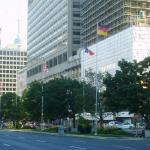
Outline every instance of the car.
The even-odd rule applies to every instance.
[[[118,121],[110,121],[107,126],[108,127],[122,128],[121,127],[122,123]]]
[[[122,123],[120,127],[122,129],[127,129],[134,128],[134,124],[130,123]]]

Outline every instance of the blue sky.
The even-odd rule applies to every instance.
[[[1,38],[2,44],[3,47],[9,44],[12,44],[17,34],[17,22],[19,16],[20,24],[20,33],[23,44],[23,47],[26,48],[27,34],[27,0],[0,0],[0,28],[2,28]]]

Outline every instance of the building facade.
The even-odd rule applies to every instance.
[[[28,59],[27,82],[29,83],[35,80],[39,80],[43,78],[46,80],[48,80],[54,77],[63,75],[74,78],[78,78],[80,75],[80,60],[78,56],[77,57],[77,52],[80,47],[80,20],[81,0],[46,0],[48,1],[42,0],[28,0],[28,34],[27,51]],[[47,64],[48,70],[46,74],[42,72],[44,64]]]
[[[110,36],[127,28],[133,25],[148,26],[150,25],[150,1],[148,0],[84,0],[82,4],[81,19],[82,17],[82,28],[81,32],[82,38],[82,42],[83,46],[89,46],[95,43],[97,38],[96,31],[96,26],[97,22],[101,25],[107,25],[109,28],[109,36]],[[103,40],[104,38],[102,37],[98,40]]]
[[[85,72],[91,68],[94,72],[99,71],[103,73],[108,72],[115,75],[115,71],[120,68],[118,68],[118,61],[120,61],[123,59],[130,61],[137,60],[137,62],[141,61],[146,57],[150,56],[150,28],[148,27],[142,27],[132,26],[103,40],[97,43],[90,46],[88,47],[96,54],[91,56],[83,51],[82,50],[81,61],[81,74],[83,79],[85,76]]]
[[[25,66],[24,68],[18,71],[17,78],[17,95],[22,96],[24,91],[27,87],[27,69]]]
[[[22,69],[26,64],[27,60],[27,52],[24,50],[23,50],[16,48],[1,48],[0,51],[0,95],[4,94],[2,93],[13,92],[17,93],[17,77],[18,71]]]

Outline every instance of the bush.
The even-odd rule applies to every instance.
[[[14,128],[14,125],[12,121],[8,121],[10,122],[7,122],[7,128],[10,129]]]
[[[91,133],[91,126],[88,121],[89,120],[87,120],[80,116],[78,121],[79,125],[78,123],[78,129],[79,133],[84,134]]]
[[[120,135],[127,135],[127,133],[121,129],[117,128],[98,128],[97,130],[98,134],[107,134]]]
[[[53,133],[57,133],[58,131],[59,126],[53,126],[49,128],[44,130],[44,131]]]

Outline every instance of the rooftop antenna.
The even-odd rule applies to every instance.
[[[20,36],[20,25],[19,12],[20,8],[19,7],[19,0],[18,3],[18,14],[17,27],[17,36],[14,41],[14,44],[18,47],[16,48],[20,49],[22,45],[22,42]]]

